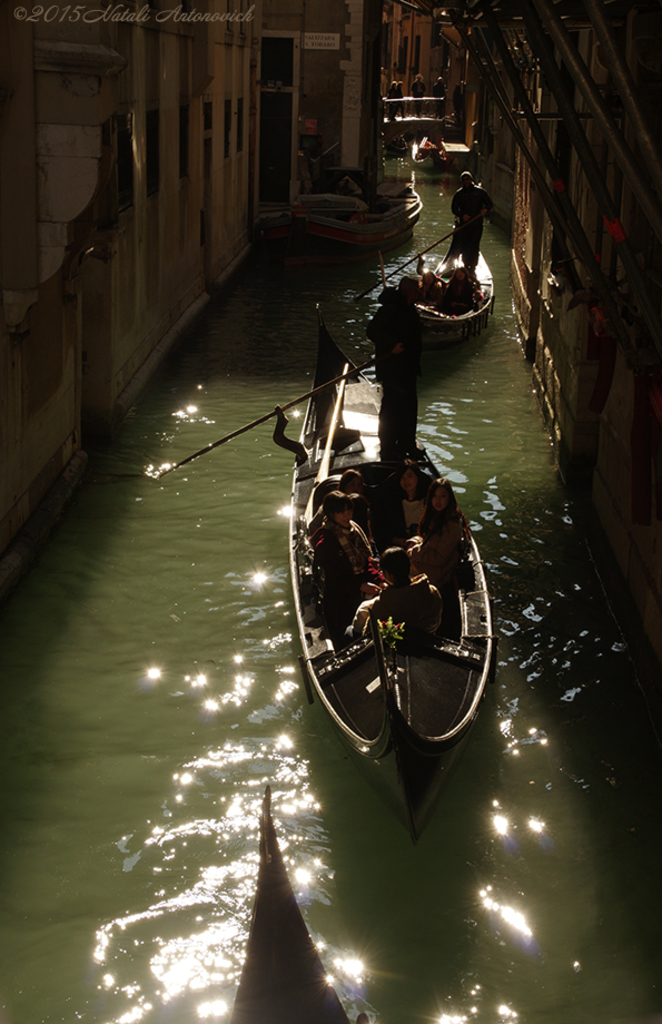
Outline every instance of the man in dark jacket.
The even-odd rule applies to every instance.
[[[446,94],[443,78],[439,76],[433,86],[432,90],[432,94],[436,99],[436,117],[442,120],[445,116]]]
[[[417,399],[416,378],[421,373],[420,362],[422,329],[420,319],[414,305],[418,294],[418,280],[404,276],[397,288],[387,286],[378,298],[381,306],[367,327],[367,336],[375,344],[376,366],[376,377],[382,383],[383,395],[379,418],[379,435],[382,459],[390,461],[416,454]]]
[[[484,216],[492,209],[493,203],[488,193],[481,187],[475,184],[470,171],[464,171],[461,175],[461,186],[453,196],[451,208],[459,226],[480,215],[471,225],[458,232],[454,237],[450,255],[456,257],[461,255],[465,266],[468,270],[473,271],[478,261]]]

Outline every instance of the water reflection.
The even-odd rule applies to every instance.
[[[0,619],[0,771],[3,780],[0,1005],[11,1024],[58,1019],[110,1024],[222,1020],[230,1014],[250,920],[257,865],[257,813],[266,780],[272,787],[277,830],[307,923],[351,1019],[364,1009],[381,1024],[444,1021],[562,1020],[566,1024],[651,1018],[660,1011],[659,874],[659,758],[625,644],[610,616],[585,545],[590,532],[584,498],[561,489],[518,345],[507,289],[511,252],[506,240],[488,225],[484,237],[497,284],[496,312],[487,332],[445,353],[425,352],[420,387],[421,433],[441,469],[456,485],[487,564],[499,640],[499,667],[467,752],[423,841],[414,849],[334,743],[319,707],[308,708],[297,670],[287,551],[291,458],[271,445],[269,427],[249,432],[159,481],[130,473],[183,458],[310,387],[316,343],[316,302],[320,300],[333,334],[356,363],[372,354],[364,333],[379,289],[363,304],[353,296],[380,276],[376,265],[286,277],[257,259],[153,385],[111,449],[90,453],[93,469],[65,520]],[[428,185],[426,209],[410,250],[388,255],[387,272],[444,234],[450,221],[442,183],[416,172]]]
[[[175,1005],[182,1014],[195,1007],[199,1017],[223,1016],[231,1005],[240,971],[254,897],[258,860],[259,817],[265,781],[271,780],[274,821],[282,837],[281,848],[296,886],[305,888],[305,902],[330,901],[326,885],[331,874],[319,854],[328,851],[328,843],[319,816],[319,806],[309,787],[309,766],[290,752],[294,744],[285,735],[269,742],[226,744],[187,765],[187,771],[173,775],[175,789],[199,787],[217,812],[166,826],[154,826],[127,869],[152,875],[153,901],[141,911],[125,913],[104,925],[97,932],[94,958],[101,973],[99,989],[105,993],[103,1008],[105,1019],[115,1024],[150,1019],[155,1008]],[[353,984],[359,984],[355,958],[336,958],[332,961]],[[235,778],[230,796],[213,795],[230,774]],[[124,836],[121,847],[126,853],[132,836]],[[241,782],[236,776],[241,765]]]

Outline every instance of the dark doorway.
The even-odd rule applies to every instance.
[[[260,202],[289,202],[289,191],[291,174],[292,124],[292,93],[263,91],[261,97],[260,138]]]

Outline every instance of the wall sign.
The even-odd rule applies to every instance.
[[[307,32],[303,33],[304,41],[304,49],[311,50],[339,50],[340,46],[340,33],[323,33]]]

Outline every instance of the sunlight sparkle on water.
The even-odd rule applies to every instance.
[[[333,962],[335,967],[340,971],[348,978],[358,984],[362,983],[365,970],[364,964],[360,960],[351,958],[344,959],[340,958],[336,958]]]
[[[528,823],[530,828],[537,833],[542,833],[545,827],[545,823],[535,818],[531,818]]]
[[[460,1015],[443,1014],[438,1020],[438,1024],[462,1024],[467,1021],[466,1016]]]
[[[292,508],[290,504],[279,509],[277,514],[283,517],[287,518],[291,518],[292,514]]]
[[[236,664],[241,664],[243,661],[243,655],[239,654],[235,654],[233,659]]]
[[[161,676],[161,669],[154,667],[147,670],[147,677],[150,679],[159,679]]]
[[[310,882],[312,877],[310,873],[306,870],[301,868],[296,870],[295,875],[296,881],[303,885],[308,885]]]
[[[208,1002],[201,1004],[197,1007],[197,1014],[202,1019],[216,1018],[224,1016],[227,1014],[228,1008],[227,1004],[220,1000],[212,1002]]]
[[[493,819],[494,826],[497,832],[502,835],[506,835],[508,831],[509,827],[509,823],[507,819],[501,815],[495,815]]]
[[[504,1017],[513,1019],[517,1017],[517,1013],[505,1005],[500,1005],[497,1012]]]
[[[266,574],[262,572],[257,572],[252,576],[252,581],[254,584],[259,586],[266,582],[268,578]]]
[[[517,911],[511,907],[501,905],[489,896],[490,887],[486,890],[482,890],[480,894],[484,907],[488,910],[498,913],[504,921],[527,938],[531,938],[533,934],[521,912]]]

